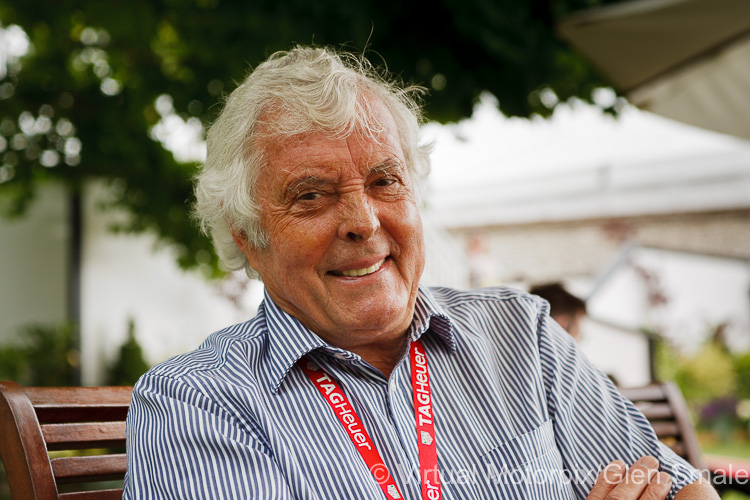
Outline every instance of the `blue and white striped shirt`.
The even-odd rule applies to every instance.
[[[254,319],[214,333],[196,350],[155,366],[136,384],[127,424],[128,467],[124,499],[380,499],[384,495],[331,408],[295,362],[307,355],[341,385],[406,499],[420,499],[419,464],[408,354],[402,358],[388,379],[355,354],[330,346],[267,298]],[[496,288],[467,292],[444,289],[420,289],[409,338],[422,338],[429,362],[442,490],[445,499],[585,499],[602,467],[617,457],[631,465],[641,455],[652,454],[674,479],[672,493],[698,479],[699,473],[659,442],[645,418],[621,396],[609,380],[582,355],[570,337],[548,315],[548,304],[539,298],[508,289]]]

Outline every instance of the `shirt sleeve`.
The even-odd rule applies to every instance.
[[[282,473],[262,439],[247,426],[241,424],[207,396],[192,387],[172,378],[147,374],[136,384],[127,420],[127,455],[128,469],[125,479],[123,499],[161,499],[260,498],[293,499]]]
[[[660,470],[672,475],[673,485],[668,498],[672,499],[681,488],[699,479],[700,473],[693,467],[658,440],[649,422],[633,404],[622,396],[606,375],[596,368],[577,347],[574,341],[547,313],[546,303],[539,317],[538,329],[540,353],[549,414],[554,423],[555,437],[573,487],[578,497],[585,499],[593,486],[599,471],[613,460],[620,459],[630,466],[643,455],[652,455],[660,462]]]

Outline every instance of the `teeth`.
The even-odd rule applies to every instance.
[[[340,272],[341,275],[349,277],[355,277],[367,275],[372,273],[378,270],[384,263],[385,259],[384,259],[370,267],[358,269],[349,270]]]

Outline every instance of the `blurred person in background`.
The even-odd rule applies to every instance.
[[[196,185],[196,213],[229,269],[244,269],[265,284],[265,299],[255,318],[212,334],[198,349],[155,366],[136,383],[127,422],[128,468],[123,495],[127,499],[265,498],[284,499],[573,499],[678,499],[717,498],[692,467],[659,442],[644,416],[580,353],[572,339],[550,318],[546,301],[505,287],[466,292],[419,286],[425,255],[419,205],[429,165],[429,148],[419,142],[419,88],[398,86],[359,57],[320,48],[298,47],[264,61],[227,99],[223,112],[208,132],[206,161]],[[596,475],[613,460],[606,474]]]
[[[580,329],[581,323],[587,315],[586,305],[585,301],[567,291],[559,282],[533,286],[529,291],[530,294],[536,295],[546,300],[550,305],[550,316],[577,341],[581,341],[581,333]]]

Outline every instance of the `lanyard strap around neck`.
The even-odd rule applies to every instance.
[[[360,455],[387,498],[396,500],[403,497],[374,444],[340,386],[316,365],[308,360],[302,359],[298,365],[317,388],[334,412]],[[420,339],[412,343],[410,348],[411,374],[419,455],[422,498],[429,500],[439,500],[441,496],[440,478],[438,468],[438,462],[427,358]]]
[[[411,374],[418,446],[420,465],[420,477],[423,500],[437,500],[442,497],[441,491],[433,412],[433,408],[427,360],[421,339],[412,343],[410,353]]]

